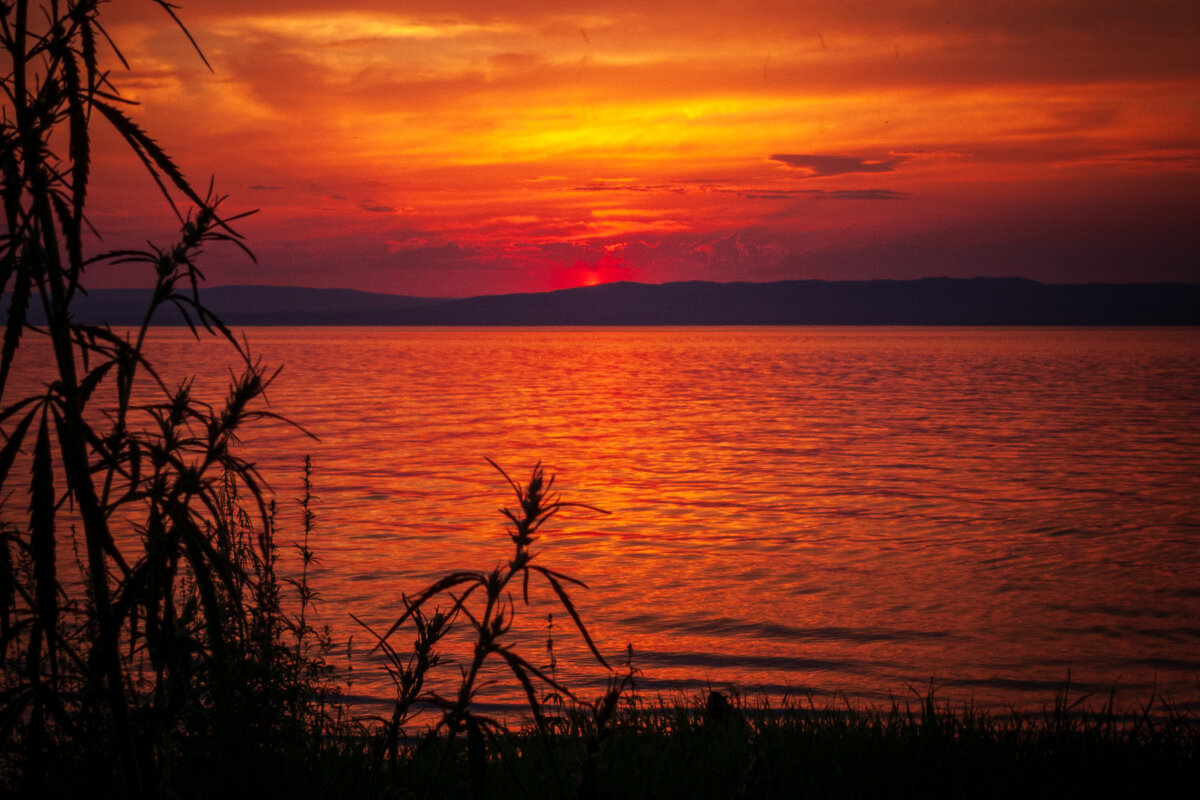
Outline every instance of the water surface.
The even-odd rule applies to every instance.
[[[1079,692],[1119,687],[1118,701],[1143,702],[1154,689],[1185,702],[1200,696],[1200,334],[1194,329],[677,328],[639,329],[296,329],[249,329],[252,350],[284,369],[269,392],[273,407],[320,436],[316,442],[280,425],[263,429],[246,444],[281,498],[281,541],[294,540],[300,462],[310,452],[317,465],[320,615],[341,642],[354,633],[354,696],[386,698],[388,681],[363,653],[367,635],[347,618],[349,611],[384,628],[400,610],[400,600],[451,568],[489,568],[508,556],[499,508],[512,498],[485,456],[522,478],[541,460],[566,498],[605,508],[609,516],[573,509],[547,528],[539,559],[590,584],[575,596],[601,647],[618,658],[631,643],[644,690],[734,685],[750,695],[826,697],[840,691],[857,703],[884,703],[935,683],[941,695],[991,707],[1041,708],[1068,675]],[[159,360],[221,386],[220,348],[188,342],[185,331],[159,331]],[[582,671],[583,651],[560,613],[554,629],[560,674],[593,686],[598,674]],[[524,643],[534,663],[544,663],[545,606],[525,613]],[[502,707],[522,700],[511,679],[487,696]]]

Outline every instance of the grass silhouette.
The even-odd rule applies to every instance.
[[[236,446],[244,428],[272,414],[261,401],[273,376],[201,301],[198,258],[210,245],[231,244],[249,253],[232,226],[242,215],[222,217],[220,196],[195,190],[161,147],[127,115],[128,105],[99,60],[97,40],[109,40],[97,1],[0,4],[0,43],[10,63],[2,78],[7,105],[1,124],[0,170],[6,229],[0,244],[0,289],[9,299],[0,364],[0,491],[0,738],[7,783],[34,797],[44,792],[64,759],[89,776],[91,790],[140,797],[160,794],[179,753],[189,747],[229,749],[240,743],[230,734],[240,729],[265,742],[295,725],[320,731],[291,651],[281,649],[272,539],[272,513],[257,473]],[[109,125],[139,158],[180,219],[180,238],[170,246],[84,255],[93,126]],[[223,337],[241,362],[224,400],[197,397],[190,378],[164,376],[147,357],[145,343],[155,320],[174,308],[196,334]],[[142,266],[153,288],[140,325],[126,332],[75,322],[71,307],[86,291],[88,268],[107,263]],[[54,375],[37,394],[13,398],[10,379],[16,352],[31,335],[47,343]],[[45,325],[29,325],[27,311],[40,304]],[[281,696],[291,696],[290,719],[278,713]],[[177,23],[172,5],[154,0]],[[181,213],[176,196],[192,205]],[[258,520],[252,527],[243,500]]]

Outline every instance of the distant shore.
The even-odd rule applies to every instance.
[[[739,282],[735,283],[691,282],[656,284],[621,282],[541,293],[488,295],[466,298],[426,298],[337,289],[273,286],[222,286],[202,288],[203,301],[230,326],[696,326],[765,325],[1054,326],[1200,326],[1200,283],[1125,283],[1047,284],[1020,278],[931,278],[918,280]],[[72,310],[78,323],[123,326],[139,324],[148,299],[146,289],[101,289],[79,298]],[[182,314],[164,313],[157,325],[186,325]],[[31,307],[29,320],[40,325],[40,308]]]

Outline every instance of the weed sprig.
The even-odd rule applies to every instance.
[[[509,561],[488,571],[456,571],[446,575],[412,597],[402,596],[403,612],[385,632],[377,633],[355,617],[376,638],[376,648],[385,655],[397,693],[392,717],[387,726],[387,753],[395,760],[402,726],[418,702],[438,709],[442,713],[427,735],[447,734],[447,746],[452,748],[458,734],[466,737],[469,762],[479,765],[485,758],[485,741],[509,731],[504,722],[476,711],[476,701],[483,684],[481,677],[485,662],[493,658],[511,673],[523,690],[536,728],[544,739],[551,730],[537,686],[562,701],[581,702],[574,691],[558,679],[554,667],[539,668],[507,639],[517,613],[511,589],[519,583],[522,603],[528,607],[532,579],[548,585],[558,603],[567,612],[596,662],[611,673],[612,669],[597,647],[570,595],[567,586],[587,588],[583,581],[536,563],[533,546],[543,525],[564,508],[575,507],[606,514],[593,506],[565,502],[553,491],[554,477],[547,477],[540,463],[535,466],[527,482],[518,485],[500,466],[489,460],[510,485],[517,499],[515,507],[500,510],[508,521],[513,552]],[[470,656],[460,668],[460,680],[454,696],[445,696],[429,687],[428,676],[443,661],[438,649],[449,632],[464,621],[471,633]],[[416,635],[411,652],[401,653],[389,643],[392,636],[408,625]],[[478,766],[473,772],[473,786],[477,795],[483,791]],[[559,777],[558,764],[551,759],[552,770]],[[446,604],[446,610],[434,606],[439,600]]]

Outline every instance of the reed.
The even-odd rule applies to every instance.
[[[6,227],[0,242],[0,294],[8,299],[0,371],[0,673],[0,749],[4,784],[33,796],[41,795],[62,760],[88,772],[91,789],[134,797],[157,795],[169,778],[181,742],[212,734],[212,743],[226,740],[215,732],[247,709],[247,696],[266,698],[286,683],[288,665],[276,647],[278,637],[270,506],[254,467],[235,446],[245,427],[273,415],[260,401],[273,376],[201,301],[198,258],[209,246],[231,244],[249,254],[232,225],[243,215],[223,216],[211,187],[203,196],[190,184],[163,149],[137,125],[97,53],[104,40],[123,59],[103,27],[98,1],[0,3],[0,44],[9,62],[0,80],[7,103],[0,127],[0,170]],[[137,155],[179,218],[180,238],[169,246],[84,255],[93,124],[107,124]],[[163,375],[147,357],[146,341],[155,320],[171,310],[182,315],[195,335],[222,337],[240,364],[224,400],[198,397],[190,378]],[[75,322],[72,303],[85,292],[89,269],[107,263],[140,265],[153,289],[140,325],[127,332]],[[11,377],[16,354],[34,336],[50,351],[52,376],[32,395],[13,397]],[[40,304],[46,324],[28,324],[28,308]],[[253,719],[254,734],[260,722],[274,733],[285,719]],[[243,501],[258,517],[253,537]],[[174,20],[174,9],[166,0],[153,0]]]
[[[377,639],[398,686],[395,714],[379,736],[385,747],[365,750],[366,728],[349,720],[332,678],[330,638],[310,626],[313,507],[311,462],[305,465],[299,577],[278,579],[273,504],[236,443],[246,426],[274,416],[261,402],[273,376],[202,302],[199,257],[209,245],[231,244],[250,254],[211,188],[201,196],[154,139],[138,126],[98,55],[101,41],[123,58],[102,24],[100,1],[0,3],[0,42],[10,62],[1,87],[13,106],[0,122],[0,166],[6,230],[0,243],[0,293],[8,302],[0,367],[0,647],[0,781],[8,790],[38,798],[85,786],[91,794],[146,798],[193,785],[249,785],[259,766],[290,760],[382,751],[398,761],[400,731],[414,702],[432,703],[444,714],[428,737],[465,735],[478,795],[488,755],[483,741],[507,730],[474,707],[485,661],[498,659],[527,693],[536,721],[543,728],[534,682],[574,699],[570,689],[535,666],[506,639],[515,613],[509,586],[519,579],[527,601],[531,577],[551,589],[599,661],[604,664],[566,589],[579,581],[533,562],[537,529],[564,507],[540,469],[517,491],[518,508],[508,513],[516,553],[505,568],[453,574],[404,602],[398,623]],[[93,124],[107,124],[137,155],[180,220],[180,237],[171,246],[84,255]],[[223,338],[242,365],[222,403],[199,397],[189,376],[169,378],[148,359],[146,342],[156,320],[172,309],[183,316],[194,335]],[[106,263],[142,266],[153,289],[140,325],[127,332],[75,322],[71,306],[86,290],[88,267]],[[439,665],[442,636],[465,620],[476,636],[457,694],[447,699],[427,688],[426,675]],[[30,336],[44,340],[53,356],[51,377],[37,393],[13,398],[10,379],[15,358]],[[417,628],[417,648],[406,660],[389,645],[388,636],[408,623]],[[29,325],[28,308],[36,302],[44,313],[44,326]],[[439,598],[451,604],[447,612],[426,609]],[[298,600],[289,607],[280,596],[286,587]],[[153,0],[178,24],[167,0]]]

